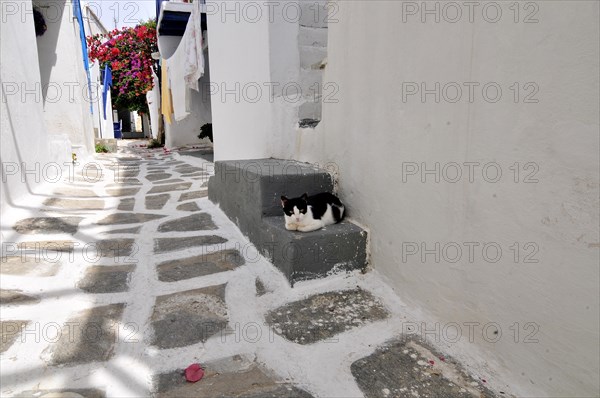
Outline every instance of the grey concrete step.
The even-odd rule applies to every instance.
[[[366,267],[366,254],[367,236],[366,231],[347,221],[316,231],[306,233],[286,231],[280,200],[280,196],[297,197],[306,192],[312,194],[333,190],[333,180],[328,172],[313,165],[290,160],[272,159],[252,159],[254,160],[221,161],[215,162],[215,174],[209,181],[209,199],[220,206],[225,213],[263,254],[269,258],[286,276],[293,285],[295,281],[320,277],[335,269],[341,270],[360,269]]]
[[[291,160],[271,159],[255,159],[251,160],[221,161],[215,162],[215,174],[209,181],[209,200],[218,203],[228,216],[233,219],[242,217],[246,218],[251,222],[257,222],[264,216],[282,215],[280,199],[281,195],[292,197],[301,196],[304,192],[313,193],[333,190],[333,183],[331,177],[327,172],[312,165]]]
[[[269,259],[285,274],[292,284],[297,281],[317,278],[326,276],[329,271],[346,271],[365,268],[366,262],[366,251],[367,233],[355,224],[347,221],[325,227],[325,228],[307,233],[285,230],[283,215],[273,217],[264,217],[262,225],[262,238],[255,244],[262,254]]]

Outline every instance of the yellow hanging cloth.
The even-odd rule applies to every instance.
[[[172,124],[172,120],[173,110],[171,92],[169,85],[168,75],[167,70],[167,63],[165,59],[162,59],[161,70],[162,89],[161,96],[161,111],[167,123]]]

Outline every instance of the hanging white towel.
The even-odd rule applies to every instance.
[[[169,81],[172,96],[173,110],[175,121],[181,121],[189,115],[189,87],[187,87],[184,77],[186,53],[184,44],[181,42],[176,51],[167,61]]]
[[[198,80],[204,73],[204,62],[203,43],[201,23],[200,1],[194,1],[192,4],[192,10],[182,40],[185,50],[186,57],[185,62],[185,81],[187,86],[199,92]]]
[[[192,9],[186,27],[185,31],[175,52],[167,61],[169,80],[173,101],[173,110],[175,120],[180,121],[187,117],[190,113],[191,94],[189,90],[193,89],[199,92],[200,90],[198,79],[204,75],[204,53],[202,47],[203,43],[201,27],[201,22],[200,1],[196,1],[192,3]]]
[[[160,108],[160,104],[161,100],[158,76],[156,74],[153,67],[152,69],[153,85],[153,89],[149,91],[146,95],[149,109],[151,126],[152,138],[157,139],[158,135]]]

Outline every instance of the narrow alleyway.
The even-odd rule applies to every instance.
[[[321,280],[297,283],[294,288],[240,233],[234,224],[207,197],[207,182],[213,170],[210,158],[147,149],[138,142],[122,142],[118,154],[98,155],[93,163],[80,164],[74,176],[48,186],[47,196],[36,196],[40,203],[24,203],[1,220],[4,239],[1,267],[1,396],[72,397],[137,397],[153,395],[164,397],[363,397],[443,396],[470,397],[490,396],[484,375],[463,371],[452,361],[418,339],[420,335],[407,327],[423,320],[419,312],[408,308],[374,271],[333,275]],[[181,372],[192,363],[201,363],[206,373],[198,383],[187,383]]]

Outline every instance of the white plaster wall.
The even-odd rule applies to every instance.
[[[270,83],[273,88],[269,116],[264,118],[269,121],[264,123],[273,133],[267,138],[271,149],[269,156],[280,158],[294,158],[298,143],[298,123],[300,119],[307,118],[315,119],[320,117],[320,108],[315,102],[320,100],[319,96],[323,87],[322,71],[315,67],[327,56],[327,22],[325,1],[300,2],[296,0],[286,0],[274,4],[269,19],[269,49]]]
[[[104,109],[102,97],[103,85],[101,78],[101,70],[98,61],[90,62],[90,76],[92,84],[91,87],[92,92],[91,101],[93,106],[92,123],[97,132],[94,138],[99,138],[110,139],[114,138],[114,131],[112,109],[112,102],[110,90],[107,91],[106,112],[106,119],[104,119]],[[87,36],[99,34],[106,34],[109,33],[93,10],[99,11],[97,4],[89,4],[89,2],[83,1],[81,3],[84,20],[84,25]]]
[[[271,114],[269,118],[274,134],[270,137],[272,152],[268,156],[287,158],[290,150],[293,146],[294,141],[293,136],[298,119],[298,108],[302,102],[303,88],[300,84],[300,59],[298,46],[299,20],[295,13],[300,9],[297,1],[288,0],[278,3],[278,7],[274,8],[272,20],[269,24],[269,44],[270,80],[273,84],[273,95],[271,107]]]
[[[41,6],[40,10],[45,17],[47,26],[47,30],[44,35],[37,38],[40,69],[43,89],[48,87],[44,103],[44,116],[49,132],[53,134],[68,134],[73,146],[83,153],[94,153],[94,138],[92,116],[90,109],[90,97],[87,90],[87,77],[83,63],[79,32],[79,25],[73,15],[73,8],[70,1],[60,0],[51,1],[35,2]]]
[[[99,18],[96,12],[101,13],[100,4],[93,1],[91,5],[89,1],[81,1],[82,11],[85,23],[86,35],[91,35],[102,34],[106,35],[108,31]]]
[[[216,74],[211,80],[212,86],[213,125],[215,140],[215,159],[229,159],[270,156],[288,158],[294,156],[299,109],[301,105],[314,99],[314,83],[321,84],[320,71],[313,71],[301,62],[308,60],[309,56],[301,57],[307,47],[322,47],[324,43],[317,34],[301,32],[303,26],[326,26],[322,2],[300,2],[293,0],[271,3],[258,4],[253,2],[250,6],[243,2],[229,2],[225,7],[221,1],[207,5],[208,22],[212,48],[219,50],[211,52],[211,73]],[[232,114],[238,115],[231,119]]]
[[[387,276],[402,298],[419,307],[444,326],[450,322],[498,322],[502,335],[496,344],[482,340],[481,326],[473,343],[461,341],[456,354],[474,368],[491,374],[490,385],[524,396],[597,396],[599,379],[598,335],[599,325],[599,189],[598,2],[539,2],[538,24],[513,23],[513,13],[502,3],[504,15],[499,23],[482,22],[481,8],[475,15],[479,22],[470,23],[464,18],[457,23],[421,23],[419,15],[402,23],[403,2],[339,2],[338,22],[329,24],[328,64],[324,80],[339,84],[338,102],[323,104],[323,122],[314,130],[296,134],[294,158],[321,163],[335,162],[339,170],[340,195],[347,205],[350,216],[371,229],[372,265]],[[467,101],[436,103],[430,94],[423,103],[418,96],[402,101],[402,82],[497,82],[503,89],[503,99],[494,104],[484,101],[479,90],[472,104]],[[479,167],[471,184],[466,174],[457,183],[433,182],[434,176],[408,176],[403,183],[402,162],[425,162],[429,168],[449,162],[497,162],[504,176],[497,184],[484,181]],[[486,262],[479,249],[470,263],[465,248],[462,259],[454,263],[428,255],[423,262],[420,255],[406,256],[406,242],[426,242],[428,249],[439,243],[496,242],[504,251],[498,263]],[[537,103],[515,103],[509,88],[514,82],[538,84]],[[536,263],[524,263],[526,242],[537,244]],[[528,161],[538,166],[537,183],[522,183],[532,169],[522,169]],[[523,343],[532,328],[523,328],[528,321],[539,325],[535,343]],[[508,168],[516,162],[521,162],[520,183],[513,182],[514,172]],[[511,326],[517,321],[520,326],[518,344]],[[520,244],[520,252],[515,262],[513,242]],[[521,9],[521,21],[528,12]]]
[[[208,0],[207,5],[207,18],[209,37],[210,69],[212,89],[211,94],[214,146],[215,160],[269,157],[272,152],[272,137],[276,136],[272,131],[272,112],[268,85],[271,80],[270,74],[268,10],[266,4],[253,2],[253,6],[261,7],[263,17],[255,20],[254,14],[249,18],[240,17],[242,8],[235,14],[235,3],[240,7],[243,2],[220,2]],[[224,12],[225,4],[229,4],[230,10],[234,10],[232,14]]]
[[[38,57],[36,39],[31,11],[32,7],[30,0],[10,2],[16,8],[7,8],[5,3],[2,7],[2,22],[0,26],[2,39],[0,65],[2,92],[0,126],[0,157],[2,165],[0,212],[4,214],[11,207],[27,208],[27,195],[35,194],[46,182],[52,182],[58,175],[56,166],[63,167],[71,161],[71,146],[67,135],[50,134],[46,128],[42,102],[36,92],[26,94],[22,87],[32,88],[40,84],[41,78],[37,62]],[[64,169],[59,172],[64,177],[68,177],[68,171]]]
[[[335,2],[335,20],[329,20],[328,62],[323,81],[335,83],[337,89],[323,105],[323,119],[316,129],[294,129],[295,110],[276,97],[272,104],[235,99],[233,93],[224,98],[220,89],[212,96],[216,160],[282,157],[338,166],[340,194],[352,218],[371,230],[372,265],[386,276],[402,298],[427,314],[427,328],[456,322],[462,326],[463,338],[454,345],[449,338],[439,342],[477,374],[487,376],[492,387],[522,396],[598,396],[598,346],[599,314],[598,112],[598,2],[536,2],[538,23],[522,23],[536,8],[521,8],[516,24],[511,3],[498,3],[504,14],[498,23],[487,22],[478,6],[472,24],[466,7],[459,22],[435,22],[430,13],[422,23],[420,14],[403,19],[403,7],[425,3],[377,1],[367,2]],[[295,34],[290,26],[277,22],[235,20],[235,14],[223,14],[220,3],[208,4],[211,39],[211,82],[233,89],[236,82],[261,84],[289,79],[298,61],[287,46]],[[464,166],[459,182],[434,181],[433,175],[404,176],[403,166],[410,162],[432,169],[437,164],[479,162],[472,183]],[[418,95],[402,100],[402,83],[456,83],[463,88],[463,99],[455,103],[428,95],[423,102]],[[462,258],[454,263],[440,251],[440,262],[431,255],[406,255],[410,243],[425,243],[427,248],[449,244],[462,247]],[[495,184],[484,180],[481,166],[491,161],[500,166],[504,177]],[[484,100],[481,87],[492,81],[503,89],[503,98],[495,103]],[[504,251],[496,264],[484,258],[481,247],[490,242]],[[497,343],[482,338],[482,326],[494,321],[500,327]],[[530,81],[539,87],[534,103],[524,103]],[[473,343],[468,339],[466,322],[480,323]],[[465,82],[479,83],[473,102],[469,102]],[[479,244],[471,263],[466,244]],[[523,183],[535,166],[537,183]],[[516,103],[510,88],[518,81],[520,96]],[[514,182],[514,163],[519,162],[519,182]],[[485,17],[494,17],[493,9]]]
[[[150,123],[151,136],[154,140],[158,137],[159,121],[159,112],[158,103],[160,99],[158,92],[158,87],[155,87],[146,94],[147,101],[149,109],[150,117]]]
[[[104,119],[104,106],[102,96],[103,88],[100,68],[98,62],[94,61],[91,65],[90,70],[92,96],[91,94],[93,110],[92,119],[94,128],[96,131],[95,138],[111,139],[114,138],[114,130],[112,114],[112,107],[111,94],[110,90],[107,91],[106,112],[106,119]]]

